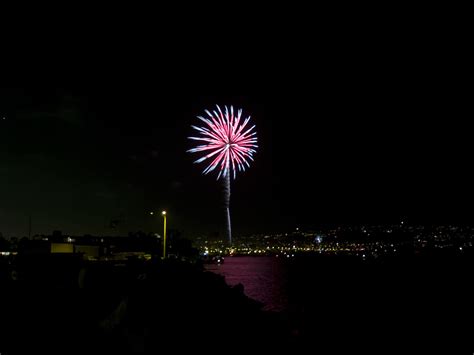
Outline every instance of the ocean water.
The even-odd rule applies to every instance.
[[[209,264],[205,266],[207,270],[215,273],[224,276],[227,283],[232,286],[236,285],[240,283],[244,286],[244,293],[249,297],[263,303],[264,305],[263,309],[270,311],[280,311],[285,310],[288,304],[287,291],[287,269],[283,260],[275,257],[226,257],[223,265]]]

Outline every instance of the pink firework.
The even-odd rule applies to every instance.
[[[195,163],[200,163],[208,160],[209,165],[204,169],[203,173],[206,174],[216,169],[219,171],[217,178],[224,177],[229,178],[232,174],[235,180],[237,171],[245,171],[246,167],[249,167],[249,160],[253,160],[253,154],[256,153],[257,143],[256,131],[254,131],[255,125],[249,126],[250,116],[242,120],[242,111],[240,108],[235,115],[233,106],[230,106],[230,111],[226,105],[223,113],[220,107],[216,105],[217,110],[210,111],[204,110],[209,117],[197,117],[207,125],[199,127],[191,126],[201,134],[197,137],[187,137],[192,140],[204,142],[205,143],[187,151],[192,153],[201,152],[205,152],[204,156],[195,161]]]

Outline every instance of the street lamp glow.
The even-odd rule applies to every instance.
[[[154,215],[154,212],[153,211],[148,214],[153,215]]]
[[[163,239],[163,259],[167,258],[166,257],[166,226],[167,218],[166,211],[162,211],[162,215],[164,219],[164,223],[163,228],[164,229],[163,234],[164,238]]]

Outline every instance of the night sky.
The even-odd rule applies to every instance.
[[[161,229],[160,217],[149,217],[149,211],[169,210],[169,227],[189,237],[223,232],[224,222],[222,187],[213,176],[201,176],[202,166],[192,165],[193,156],[184,152],[192,146],[187,139],[197,121],[196,117],[215,104],[236,106],[251,114],[257,129],[260,147],[251,170],[239,175],[232,187],[231,206],[235,235],[351,223],[396,223],[403,219],[412,223],[473,223],[472,134],[468,124],[467,100],[457,43],[440,35],[427,36],[420,32],[379,31],[370,28],[362,32],[344,31],[294,37],[295,33],[273,32],[270,40],[264,32],[248,43],[242,38],[220,48],[208,39],[202,47],[189,45],[193,39],[165,51],[162,42],[153,52],[138,42],[130,50],[84,57],[67,66],[58,58],[46,68],[36,68],[38,76],[0,89],[0,231],[6,236],[22,236],[28,233],[28,216],[32,215],[32,233],[49,233],[57,229],[72,235],[91,234],[126,235],[129,231]],[[110,229],[110,220],[121,221],[116,229]]]

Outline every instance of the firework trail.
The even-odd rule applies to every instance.
[[[231,195],[230,188],[230,174],[227,174],[225,179],[224,182],[224,194],[225,194],[224,198],[226,211],[227,231],[227,235],[229,243],[229,245],[232,245],[231,221],[230,214],[230,193]]]
[[[207,174],[215,170],[218,171],[217,179],[224,178],[225,199],[225,203],[227,215],[227,230],[229,243],[232,243],[230,213],[230,185],[231,175],[235,179],[238,172],[243,172],[246,168],[250,167],[249,160],[253,161],[253,154],[256,153],[257,144],[257,139],[255,130],[255,125],[249,126],[250,116],[242,120],[242,110],[240,109],[235,113],[232,105],[229,109],[226,105],[223,112],[217,104],[216,109],[211,112],[209,110],[205,110],[207,117],[198,116],[199,119],[206,124],[202,126],[193,126],[191,127],[200,133],[197,137],[187,137],[192,140],[201,142],[203,143],[187,151],[191,153],[205,153],[202,157],[195,161],[195,163],[200,163],[207,160],[208,165],[202,173]]]

